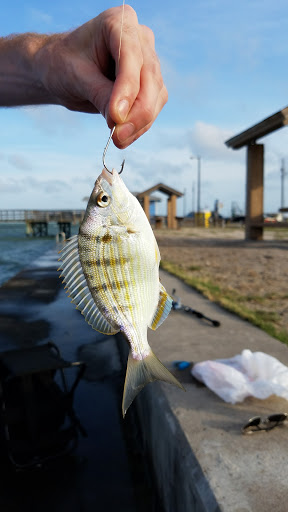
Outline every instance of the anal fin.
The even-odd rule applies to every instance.
[[[172,307],[173,300],[171,296],[169,296],[166,290],[163,285],[159,282],[159,298],[157,307],[153,318],[151,323],[149,327],[153,330],[156,330],[164,321],[167,317]]]

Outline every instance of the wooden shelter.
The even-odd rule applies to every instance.
[[[278,112],[237,135],[231,138],[225,142],[227,146],[233,149],[239,149],[247,145],[247,161],[246,172],[247,176],[246,185],[246,239],[255,240],[261,240],[263,237],[263,228],[264,224],[263,213],[263,187],[264,165],[264,144],[257,144],[257,140],[288,124],[288,106]]]
[[[177,198],[182,197],[184,194],[176,190],[163,184],[164,183],[160,183],[156,185],[141,193],[137,194],[137,197],[140,202],[143,202],[143,209],[149,221],[150,219],[150,194],[156,191],[162,192],[168,196],[167,203],[167,227],[171,229],[177,229],[178,225],[177,220],[177,213],[176,204]]]

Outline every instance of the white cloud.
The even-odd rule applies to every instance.
[[[235,134],[230,130],[221,128],[221,127],[200,121],[196,121],[193,129],[189,130],[188,135],[193,152],[195,156],[197,155],[204,156],[204,158],[211,160],[217,160],[221,159],[238,161],[243,159],[243,151],[231,152],[224,143]]]
[[[1,195],[12,194],[17,194],[23,192],[23,189],[17,179],[8,177],[6,178],[0,178],[0,193]],[[0,207],[3,208],[9,207],[3,204],[3,197],[1,198]]]
[[[46,12],[42,11],[38,9],[33,8],[29,8],[29,12],[31,17],[33,21],[44,23],[48,25],[52,24],[53,20],[53,17],[49,14]]]
[[[7,159],[10,164],[18,169],[26,171],[31,170],[33,166],[32,165],[28,158],[22,154],[14,153],[15,154],[8,155]]]
[[[81,115],[70,111],[62,106],[48,105],[49,106],[33,107],[26,107],[21,110],[35,124],[36,128],[46,135],[57,135],[61,134],[66,135],[77,135],[81,127],[81,120],[80,122]]]
[[[5,178],[1,178],[0,185],[0,192],[1,194],[5,193],[18,194],[19,192],[26,193],[30,191],[42,191],[49,194],[62,193],[67,190],[71,189],[71,185],[66,181],[52,179],[48,180],[44,180],[29,176],[25,176],[27,177],[20,179],[7,177]]]
[[[51,179],[49,180],[35,179],[35,177],[28,176],[25,181],[26,187],[28,189],[34,189],[43,191],[46,194],[63,194],[63,192],[69,192],[71,188],[71,184],[67,180]]]
[[[82,201],[83,197],[88,195],[91,191],[91,187],[75,185],[67,180],[47,179],[38,179],[34,177],[28,176],[22,179],[12,178],[8,177],[0,178],[0,208],[5,209],[7,208],[12,209],[62,209],[69,208],[76,209],[85,207]]]

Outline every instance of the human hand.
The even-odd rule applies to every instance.
[[[35,55],[36,65],[39,72],[39,78],[51,98],[52,103],[61,104],[70,110],[103,114],[110,128],[117,124],[112,140],[118,148],[124,149],[148,130],[167,101],[168,95],[162,78],[159,60],[155,51],[153,32],[145,26],[139,25],[136,13],[130,6],[125,5],[120,58],[118,62],[122,12],[122,7],[111,8],[70,33],[52,35]]]

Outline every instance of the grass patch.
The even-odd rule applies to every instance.
[[[263,305],[268,297],[264,296],[265,297],[251,294],[243,295],[237,294],[237,298],[238,302],[242,302],[243,303],[245,302]],[[235,295],[235,292],[234,293]]]
[[[261,303],[266,300],[258,296],[244,296],[239,294],[233,290],[226,290],[208,279],[201,277],[190,276],[184,268],[179,265],[162,259],[161,264],[161,268],[174,275],[183,281],[187,284],[201,293],[210,300],[216,302],[226,309],[251,323],[282,342],[288,344],[288,331],[278,328],[277,323],[279,316],[276,312],[257,309],[253,310],[248,307],[245,302],[249,305],[250,301]]]
[[[278,322],[280,318],[277,312],[261,310],[257,310],[254,312],[257,318],[259,318],[259,321],[276,323]]]

